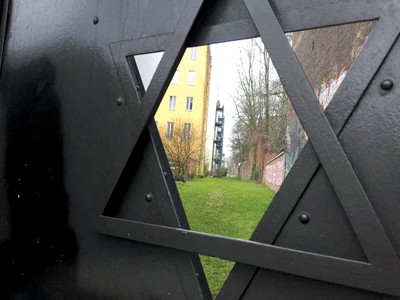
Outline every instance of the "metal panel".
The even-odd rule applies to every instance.
[[[400,278],[397,188],[398,170],[399,120],[397,79],[400,23],[400,1],[312,0],[298,1],[234,0],[212,1],[189,0],[143,1],[13,1],[3,12],[1,36],[5,42],[1,72],[0,127],[1,220],[0,244],[2,279],[0,293],[4,298],[51,299],[211,299],[197,253],[238,261],[217,299],[262,299],[268,297],[279,299],[398,299],[400,295]],[[187,46],[258,36],[262,37],[304,127],[310,139],[257,228],[250,242],[190,231],[153,118],[177,66]],[[379,19],[370,37],[325,113],[321,108],[283,32],[361,21]],[[145,92],[133,55],[166,51],[149,86]],[[387,79],[394,83],[394,88],[387,88]]]

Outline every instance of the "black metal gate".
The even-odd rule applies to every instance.
[[[56,1],[52,0],[4,0],[2,8],[1,31],[1,49],[0,154],[0,215],[1,299],[210,299],[210,294],[197,253],[214,256],[237,262],[217,299],[398,299],[400,295],[400,183],[400,111],[399,107],[400,45],[400,2],[396,0],[221,0],[217,1],[187,0],[142,1],[132,0]],[[261,36],[309,138],[308,142],[250,240],[246,241],[190,231],[153,118],[186,47],[245,38]],[[366,44],[324,113],[284,33],[361,21],[378,20]],[[145,92],[133,55],[166,51],[149,86]]]

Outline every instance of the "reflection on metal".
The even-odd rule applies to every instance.
[[[197,253],[237,261],[217,299],[400,299],[400,224],[399,187],[400,153],[400,112],[398,108],[400,68],[400,4],[398,0],[378,1],[305,0],[141,1],[38,1],[4,1],[1,24],[2,60],[0,90],[0,175],[0,256],[3,279],[0,284],[1,299],[55,299],[212,299]],[[203,44],[258,36],[263,40],[309,139],[250,240],[245,241],[191,231],[153,118],[186,48]],[[368,40],[327,108],[323,111],[283,32],[309,29],[374,19],[378,20]],[[163,55],[146,90],[134,56],[162,51]]]
[[[217,101],[215,117],[214,136],[213,142],[212,161],[211,172],[211,176],[218,177],[222,176],[221,172],[221,168],[223,161],[223,147],[224,125],[225,121],[224,110],[224,106],[221,107],[219,101]]]

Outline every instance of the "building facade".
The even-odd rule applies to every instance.
[[[207,46],[193,47],[186,50],[168,89],[167,90],[155,116],[155,119],[168,156],[170,160],[172,170],[178,173],[195,174],[203,175],[208,111],[210,87],[211,63],[211,58],[210,47],[206,45]]]

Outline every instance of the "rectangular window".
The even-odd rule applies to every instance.
[[[193,107],[193,97],[187,97],[186,106],[186,111],[192,111]]]
[[[197,58],[197,47],[192,47],[190,53],[190,59],[192,60],[196,60]]]
[[[195,83],[195,71],[189,71],[188,80],[188,85],[194,85]]]
[[[170,96],[169,107],[170,110],[175,110],[176,108],[176,96]]]
[[[171,81],[171,84],[178,84],[178,81],[179,71],[176,71]]]
[[[184,126],[183,137],[184,141],[189,141],[190,137],[191,128],[191,124],[189,123],[185,123]]]
[[[174,123],[172,122],[168,122],[167,125],[167,130],[166,137],[169,141],[170,140],[173,138],[173,133]]]

